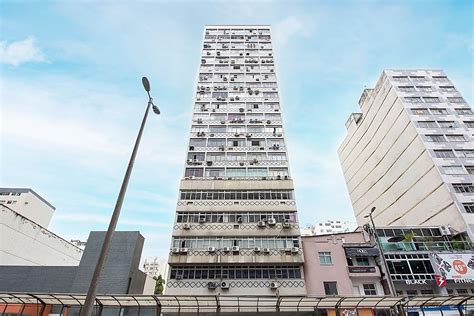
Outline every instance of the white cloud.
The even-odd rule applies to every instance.
[[[31,62],[44,62],[45,60],[44,56],[39,47],[36,46],[36,40],[32,37],[27,37],[26,39],[8,43],[5,41],[0,41],[0,61],[3,63],[12,65],[17,66],[24,63]]]

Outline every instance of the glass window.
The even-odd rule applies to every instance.
[[[427,103],[440,103],[440,99],[437,97],[423,97],[424,102]]]
[[[218,168],[207,168],[205,173],[206,177],[221,177],[225,175],[225,173],[224,169]]]
[[[422,101],[421,97],[406,97],[404,98],[405,102],[414,103],[422,103]]]
[[[460,157],[470,158],[474,158],[474,150],[456,150],[457,155]]]
[[[418,115],[428,115],[429,113],[428,109],[424,108],[414,108],[416,109],[412,109],[412,113]]]
[[[248,176],[259,177],[267,176],[268,173],[266,168],[248,168]]]
[[[327,295],[338,295],[337,286],[337,282],[323,282],[325,291],[326,296]]]
[[[400,86],[398,87],[400,91],[407,92],[414,92],[416,91],[414,87],[415,86]]]
[[[419,127],[424,128],[436,128],[438,127],[436,123],[437,122],[431,121],[418,121],[417,123]]]
[[[185,175],[185,177],[202,177],[203,175],[203,169],[201,168],[186,168]]]
[[[377,295],[377,292],[375,284],[363,284],[364,294],[367,295]]]
[[[465,135],[451,135],[447,134],[446,137],[448,141],[458,142],[461,141],[466,141],[465,137],[463,136]]]
[[[442,135],[425,135],[427,140],[427,141],[432,142],[444,142],[445,140],[444,136]]]
[[[461,97],[449,97],[447,98],[450,103],[463,103],[465,102],[463,98]]]
[[[454,153],[453,154],[452,150],[434,150],[435,157],[438,158],[455,158]]]
[[[466,174],[463,167],[461,166],[443,166],[444,173],[450,175],[457,175]]]
[[[318,252],[320,264],[323,265],[332,265],[332,261],[331,254],[330,252]]]
[[[370,266],[369,259],[370,258],[364,257],[357,257],[356,260],[358,266]]]
[[[433,90],[431,86],[418,86],[416,87],[418,91],[427,92],[431,92]]]
[[[465,168],[468,174],[474,175],[474,166],[465,166]]]
[[[474,128],[474,121],[464,121],[464,122],[468,128]]]
[[[439,89],[444,92],[456,92],[456,90],[454,86],[440,86]]]
[[[455,109],[456,113],[462,115],[466,115],[473,114],[472,110],[467,108],[457,108],[459,109]]]
[[[432,114],[437,115],[443,115],[447,114],[447,110],[443,108],[431,108],[430,110]]]
[[[439,126],[442,128],[453,128],[457,127],[457,125],[455,121],[438,121]]]
[[[454,183],[452,184],[455,192],[458,193],[474,193],[474,186],[471,184],[473,183]]]
[[[230,177],[245,177],[246,175],[246,169],[244,168],[228,168],[227,171],[227,176]]]

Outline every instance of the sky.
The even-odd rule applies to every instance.
[[[443,69],[471,105],[473,100],[474,11],[472,1],[419,1],[141,1],[47,1],[3,0],[0,4],[0,115],[1,119],[0,182],[1,187],[31,187],[57,208],[49,229],[64,238],[85,240],[90,230],[106,230],[146,104],[147,96],[141,85],[141,76],[150,78],[153,98],[160,107],[161,115],[149,117],[118,224],[117,230],[139,230],[145,237],[144,256],[167,256],[178,193],[179,181],[183,174],[202,40],[203,27],[207,24],[271,24],[275,56],[291,170],[295,185],[300,223],[306,225],[329,219],[355,221],[336,151],[346,133],[345,122],[350,114],[358,111],[358,101],[363,89],[373,87],[384,68],[426,68]]]

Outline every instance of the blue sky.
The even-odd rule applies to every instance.
[[[144,74],[150,78],[154,97],[163,114],[149,118],[118,226],[122,230],[140,230],[145,237],[145,255],[166,256],[175,209],[179,180],[183,172],[187,134],[189,129],[204,24],[271,24],[284,113],[285,129],[301,222],[305,224],[327,219],[353,220],[352,210],[335,150],[345,135],[345,122],[349,114],[358,110],[357,102],[364,87],[372,87],[384,68],[443,68],[470,104],[473,99],[473,1],[196,1],[2,1],[0,5],[1,133],[1,186],[31,187],[57,207],[50,229],[66,238],[86,238],[90,230],[105,230],[112,211],[146,101],[140,79]]]

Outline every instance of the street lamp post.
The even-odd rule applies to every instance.
[[[142,83],[148,95],[149,99],[135,143],[129,162],[120,190],[110,222],[108,227],[97,263],[94,272],[87,294],[85,302],[81,309],[80,316],[90,316],[94,305],[98,284],[102,270],[110,248],[111,240],[117,224],[125,195],[139,146],[150,108],[151,106],[154,113],[158,115],[161,114],[157,106],[153,104],[153,100],[150,94],[150,84],[147,78],[143,76]]]
[[[388,266],[384,255],[383,247],[380,243],[380,242],[375,224],[372,215],[376,209],[376,207],[372,207],[368,215],[364,216],[364,218],[370,218],[374,236],[383,262],[386,274],[389,287],[390,294],[393,296],[397,295],[396,294],[395,288],[389,272]]]

